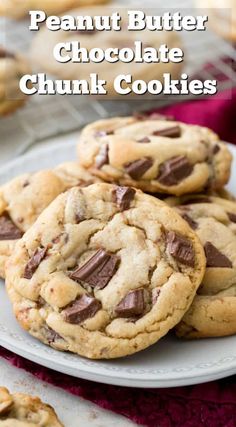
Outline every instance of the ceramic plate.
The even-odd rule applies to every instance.
[[[170,335],[148,349],[130,357],[109,361],[91,361],[75,355],[59,352],[40,343],[22,330],[15,320],[2,282],[0,289],[0,345],[30,360],[55,370],[77,377],[110,384],[137,387],[170,387],[200,383],[228,376],[236,373],[236,336],[223,338],[191,341],[182,341]],[[39,163],[41,168],[52,166],[60,162],[75,158],[75,144],[65,139],[65,143],[47,146],[15,160],[1,168],[0,175],[0,183],[4,182],[10,178],[22,172],[37,170]],[[229,188],[232,192],[235,191],[236,175],[236,148],[230,146],[234,156],[233,173]]]

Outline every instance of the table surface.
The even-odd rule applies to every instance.
[[[22,392],[40,396],[41,399],[54,407],[59,417],[66,427],[117,427],[130,427],[135,425],[128,420],[109,411],[103,410],[92,403],[72,395],[60,389],[38,380],[32,375],[20,369],[14,367],[4,360],[0,358],[0,384],[8,388],[13,392]]]

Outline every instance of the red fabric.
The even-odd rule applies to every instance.
[[[89,400],[104,408],[126,416],[138,424],[150,427],[236,427],[236,376],[222,380],[200,385],[170,389],[150,389],[146,390],[126,388],[115,386],[105,385],[74,378],[42,367],[24,359],[0,347],[0,356],[6,359],[12,364],[29,372],[39,379],[60,387],[73,394]],[[236,143],[236,88],[232,94],[220,94],[213,99],[188,102],[165,108],[162,112],[172,115],[178,120],[210,127],[218,133],[223,140]]]
[[[236,427],[236,377],[232,377],[222,380],[200,385],[170,389],[138,389],[106,385],[75,378],[43,367],[18,356],[1,347],[0,348],[0,356],[8,360],[11,364],[27,371],[39,379],[47,382],[63,389],[75,395],[89,400],[104,408],[126,416],[138,424],[150,427]]]
[[[230,91],[221,93],[208,99],[202,99],[198,101],[190,101],[166,107],[161,112],[168,114],[173,115],[175,119],[192,124],[196,124],[208,127],[218,133],[220,137],[226,141],[231,142],[236,144],[236,88]]]

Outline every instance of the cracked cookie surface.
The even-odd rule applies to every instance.
[[[230,169],[232,157],[225,143],[221,142],[216,134],[209,129],[158,118],[154,114],[149,117],[133,117],[115,118],[94,122],[83,129],[78,146],[78,157],[81,165],[106,181],[116,182],[122,185],[130,185],[152,193],[159,192],[177,195],[199,191],[207,187],[217,190],[223,186],[229,179]]]
[[[67,162],[60,165],[53,170],[45,170],[33,173],[25,174],[17,177],[0,187],[0,277],[5,277],[5,265],[6,261],[12,252],[17,241],[29,228],[36,220],[39,215],[60,193],[76,185],[82,186],[90,184],[98,180],[87,171],[80,167],[77,162]]]
[[[17,320],[31,334],[45,343],[57,349],[71,351],[90,358],[113,358],[132,354],[147,347],[156,342],[178,323],[191,303],[205,271],[205,256],[200,242],[186,222],[163,202],[132,188],[100,183],[84,188],[74,188],[59,196],[40,216],[36,222],[17,244],[13,254],[7,265],[7,287]]]
[[[44,10],[48,14],[59,14],[63,12],[76,7],[85,6],[89,6],[99,4],[106,3],[110,0],[48,0],[1,0],[0,7],[0,16],[6,16],[14,18],[21,18],[27,15],[30,10]]]
[[[188,223],[197,234],[204,248],[207,262],[206,272],[201,285],[198,290],[192,305],[176,329],[178,335],[188,338],[195,338],[217,336],[231,335],[236,333],[236,319],[235,315],[236,311],[236,202],[208,195],[190,195],[177,198],[169,198],[166,200],[169,205],[176,206],[177,211]]]
[[[58,419],[53,408],[50,406],[42,402],[39,398],[20,393],[10,394],[8,390],[4,387],[0,387],[0,427],[38,427],[36,426],[44,427],[64,427]]]
[[[20,90],[19,86],[19,82],[22,76],[29,73],[30,68],[25,58],[15,53],[10,52],[5,48],[0,45],[0,116],[5,115],[14,111],[26,102],[27,99],[27,95],[24,95]]]

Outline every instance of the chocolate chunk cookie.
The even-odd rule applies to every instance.
[[[194,338],[229,335],[236,333],[236,220],[236,202],[208,195],[190,195],[177,198],[171,198],[167,199],[168,205],[175,206],[177,211],[197,234],[204,248],[207,264],[206,272],[201,285],[198,290],[192,305],[181,321],[176,330],[178,335],[188,338]]]
[[[5,48],[0,45],[0,116],[5,115],[14,111],[25,103],[27,96],[23,94],[20,90],[19,85],[20,78],[24,75],[30,73],[30,68],[25,58],[21,56],[16,53],[12,53]]]
[[[37,397],[27,395],[20,393],[10,394],[8,390],[4,387],[0,387],[0,427],[5,427],[64,427],[58,419],[53,408],[50,406],[44,403]]]
[[[17,244],[7,267],[7,287],[17,320],[31,334],[48,345],[60,350],[67,350],[89,358],[106,359],[128,355],[143,349],[156,342],[178,323],[191,303],[205,271],[205,258],[203,249],[197,237],[186,222],[163,202],[138,190],[101,183],[82,188],[76,187],[61,195],[41,214],[37,221]]]
[[[106,181],[117,182],[121,185],[134,186],[148,192],[167,193],[177,195],[199,191],[206,187],[216,190],[220,188],[228,181],[232,157],[225,143],[221,142],[216,134],[206,128],[160,119],[154,115],[149,118],[137,115],[135,117],[115,118],[92,123],[83,130],[78,146],[78,157],[81,165]]]
[[[25,174],[17,177],[0,187],[0,277],[5,277],[5,264],[13,249],[17,241],[30,227],[34,223],[41,212],[62,192],[76,185],[81,186],[88,185],[99,180],[82,168],[75,162],[68,162],[58,166],[55,170],[45,170],[31,174]]]

